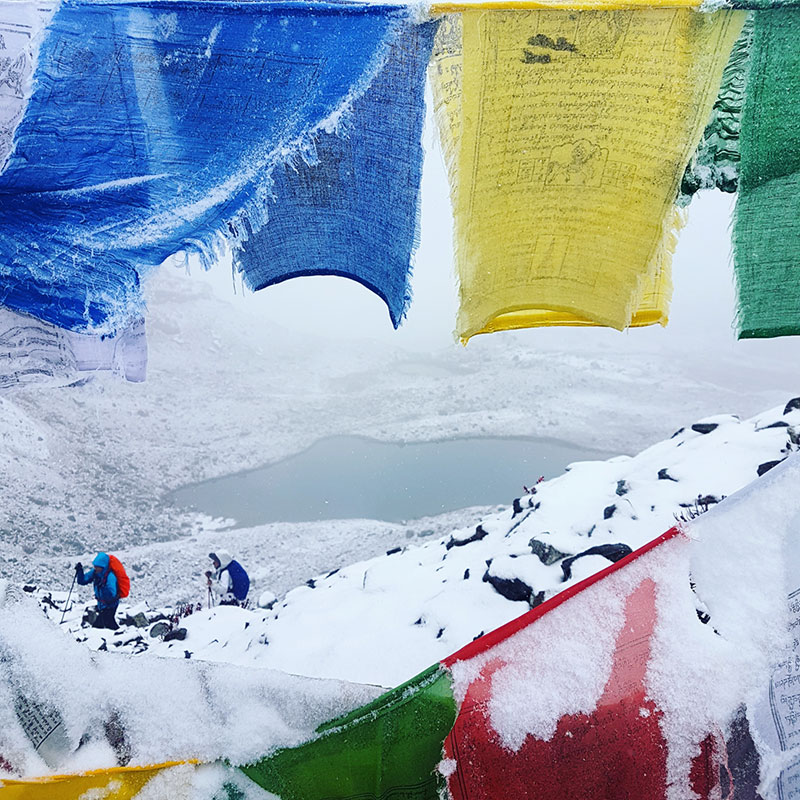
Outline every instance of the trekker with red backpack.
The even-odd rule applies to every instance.
[[[81,585],[92,583],[97,604],[98,615],[91,627],[116,630],[118,626],[115,617],[120,598],[127,596],[129,592],[130,582],[121,563],[118,559],[103,552],[99,552],[93,561],[93,569],[85,573],[81,562],[75,565],[76,576],[77,582]]]

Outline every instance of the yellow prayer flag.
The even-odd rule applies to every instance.
[[[681,219],[674,206],[679,180],[709,116],[727,58],[744,22],[745,12],[725,11],[706,14],[687,9],[650,8],[618,11],[502,10],[471,9],[445,19],[438,34],[432,67],[436,111],[451,183],[461,301],[457,330],[463,342],[478,333],[544,325],[603,325],[621,329],[631,325],[665,324],[671,288],[670,261]]]
[[[175,772],[175,777],[179,777],[196,762],[169,762],[145,767],[118,767],[75,774],[55,775],[24,780],[0,779],[0,800],[133,800],[151,779],[170,770]],[[171,781],[168,790],[173,800],[179,800],[180,794],[175,792],[175,786]]]

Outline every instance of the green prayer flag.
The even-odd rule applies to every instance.
[[[739,338],[760,338],[800,334],[800,123],[800,10],[788,8],[754,12],[753,41],[741,124],[739,194],[733,229],[734,258],[738,296],[738,320]]]
[[[281,749],[255,763],[241,767],[244,773],[261,787],[285,800],[437,800],[439,782],[435,767],[441,759],[443,742],[454,724],[456,713],[449,673],[439,663],[406,683],[388,692],[369,704],[319,727],[317,738],[296,747]]]

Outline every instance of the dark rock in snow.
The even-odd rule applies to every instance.
[[[127,738],[123,722],[119,712],[114,709],[106,721],[103,722],[103,729],[107,740],[117,756],[117,761],[120,766],[126,766],[130,761],[132,756],[132,752],[130,744]]]
[[[616,510],[616,506],[617,505],[613,504],[608,506],[604,509],[603,515],[603,519],[606,520],[610,519],[614,514]]]
[[[440,639],[441,638],[443,634],[445,629],[444,628],[440,628],[435,638],[438,639]]]
[[[708,495],[698,495],[694,501],[690,503],[681,503],[678,505],[682,508],[692,509],[700,513],[706,511],[710,505],[718,504],[725,496],[719,497],[710,494]]]
[[[545,598],[545,591],[541,591],[533,595],[530,601],[530,607],[534,608],[540,605],[544,602]]]
[[[316,583],[314,579],[313,578],[306,581],[306,585],[310,588],[313,589],[316,587]]]
[[[478,525],[473,535],[465,539],[456,539],[451,536],[451,537],[446,544],[446,549],[449,550],[454,547],[460,547],[481,540],[487,536],[488,532],[479,525]]]
[[[467,568],[464,573],[463,580],[469,579],[470,575],[470,571],[469,568]]]
[[[713,431],[718,427],[718,423],[696,423],[691,426],[692,430],[701,434],[707,434]]]
[[[386,551],[387,556],[399,553],[402,551],[402,547],[398,546],[399,547],[396,547]]]
[[[758,476],[761,476],[783,461],[783,459],[762,463],[758,466],[757,471]]]
[[[568,580],[572,577],[571,570],[572,566],[576,560],[585,556],[598,555],[605,557],[612,562],[616,562],[628,555],[632,552],[631,548],[627,545],[623,543],[617,543],[594,546],[576,555],[564,559],[561,563],[561,567],[564,581]]]
[[[570,555],[563,552],[548,544],[542,542],[534,538],[530,538],[529,545],[533,554],[537,556],[544,565],[549,566]]]
[[[484,633],[486,632],[482,631],[474,637],[472,641],[474,641],[480,638],[486,634]]]
[[[628,493],[630,488],[628,483],[624,480],[618,480],[615,492],[619,496],[623,496]]]
[[[532,588],[518,578],[508,579],[495,576],[490,574],[488,569],[483,577],[483,581],[489,583],[500,595],[509,600],[514,601],[524,601],[530,603],[532,592]]]
[[[36,586],[29,585],[25,585],[22,587],[24,592],[29,593],[36,591]]]
[[[513,511],[512,518],[517,515],[523,511],[520,498],[515,498],[513,501]]]
[[[777,428],[788,428],[790,424],[782,420],[779,420],[758,430],[763,430]]]
[[[156,638],[161,636],[165,636],[170,630],[170,624],[166,622],[158,622],[152,626],[149,632],[150,638]]]
[[[783,414],[785,415],[795,410],[800,409],[800,397],[797,397],[790,400],[786,405],[784,409]]]
[[[674,438],[676,437],[685,431],[685,427],[682,427],[676,431],[670,438]]]
[[[667,468],[663,468],[658,471],[658,480],[669,480],[674,482],[678,482],[678,480],[669,475]]]
[[[164,642],[168,641],[177,640],[182,641],[186,639],[187,635],[187,628],[178,628],[168,632],[164,637]]]

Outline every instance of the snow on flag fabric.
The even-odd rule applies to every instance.
[[[134,800],[148,785],[152,791],[158,781],[163,781],[161,795],[154,793],[149,796],[189,797],[188,791],[191,783],[192,762],[170,762],[162,764],[139,767],[121,767],[94,770],[79,774],[52,775],[38,779],[22,780],[0,778],[0,799],[5,800],[86,800],[90,798],[102,798],[106,800]]]
[[[267,221],[261,231],[246,237],[236,261],[246,284],[254,291],[296,276],[337,275],[356,280],[385,300],[394,328],[398,327],[410,302],[409,272],[418,237],[419,193],[423,156],[421,138],[424,115],[424,81],[437,22],[418,24],[408,21],[390,48],[384,65],[363,96],[356,100],[342,132],[319,132],[314,138],[312,156],[282,165],[273,172],[273,201],[269,204]]]
[[[607,800],[611,797],[648,800],[756,798],[758,785],[788,787],[798,774],[791,738],[798,725],[793,680],[800,546],[797,540],[798,504],[792,491],[800,474],[800,458],[790,458],[683,529],[674,528],[615,563],[571,586],[509,623],[477,639],[412,680],[377,698],[368,687],[296,678],[269,671],[232,674],[231,668],[184,661],[157,665],[157,672],[190,686],[195,702],[184,709],[211,704],[216,714],[196,716],[219,735],[188,736],[197,750],[228,751],[212,764],[115,769],[21,781],[0,779],[0,797],[76,798],[113,785],[108,779],[121,776],[109,797],[240,797],[243,775],[282,800],[354,800],[367,797],[412,797],[416,800],[490,800],[510,796],[540,800]],[[37,609],[18,600],[4,623],[5,638],[15,654],[47,623]],[[158,747],[169,750],[178,731],[177,750],[186,749],[184,721],[171,732],[147,730],[154,713],[152,701],[129,734],[134,749],[161,737]],[[226,793],[178,790],[209,769],[217,771],[216,780],[236,788]],[[110,671],[93,662],[90,669],[124,687],[144,662],[135,666],[116,659]],[[63,686],[39,659],[37,666],[43,704],[63,695]],[[155,770],[154,783],[176,771],[178,783],[148,785],[138,794],[124,775]],[[318,721],[332,703],[344,711],[360,695],[361,707]],[[232,712],[243,697],[256,706],[240,717]],[[258,746],[271,752],[247,764],[241,753],[259,753]],[[18,670],[27,668],[25,656],[9,662]],[[71,732],[77,745],[80,725]]]
[[[358,798],[410,797],[416,800],[439,800],[438,785],[435,769],[441,757],[443,740],[452,727],[456,713],[448,672],[437,664],[418,676],[348,715],[320,727],[317,738],[298,747],[280,750],[256,763],[242,767],[245,774],[263,788],[284,800],[354,800]]]
[[[800,113],[800,9],[781,8],[754,12],[753,38],[741,124],[741,159],[738,196],[733,229],[734,263],[738,295],[737,322],[739,338],[758,338],[800,334],[800,129],[797,124]]]
[[[698,13],[689,9],[659,8],[607,11],[465,10],[458,24],[441,27],[432,73],[439,123],[450,174],[461,303],[457,331],[463,341],[480,332],[553,324],[602,325],[622,329],[630,325],[666,324],[670,288],[669,264],[679,219],[673,206],[680,179],[708,119],[728,56],[744,21],[744,12]]]
[[[775,644],[786,633],[769,622],[784,601],[781,557],[764,542],[771,591],[763,605],[753,599],[764,594],[758,582],[742,582],[748,564],[741,547],[752,537],[752,519],[745,513],[732,533],[729,519],[709,530],[686,534],[676,527],[614,564],[571,587],[513,621],[480,638],[402,686],[348,716],[322,726],[312,742],[279,751],[243,769],[258,785],[286,800],[353,800],[365,797],[409,796],[419,800],[492,800],[510,796],[535,800],[582,800],[699,798],[742,797],[760,781],[760,761],[742,702],[768,671]],[[708,685],[708,664],[730,668],[715,688]],[[712,602],[714,624],[701,614],[698,596]],[[746,616],[734,625],[723,610],[739,605]],[[695,589],[689,574],[700,578]],[[776,536],[782,542],[785,525]]]
[[[0,180],[0,305],[70,330],[114,334],[142,312],[140,281],[177,250],[206,254],[244,218],[252,231],[263,223],[270,170],[310,143],[312,132],[334,120],[371,79],[404,12],[391,7],[353,3],[134,1],[100,2],[65,0],[55,12],[39,50],[32,91],[21,120],[16,124],[12,148]]]

